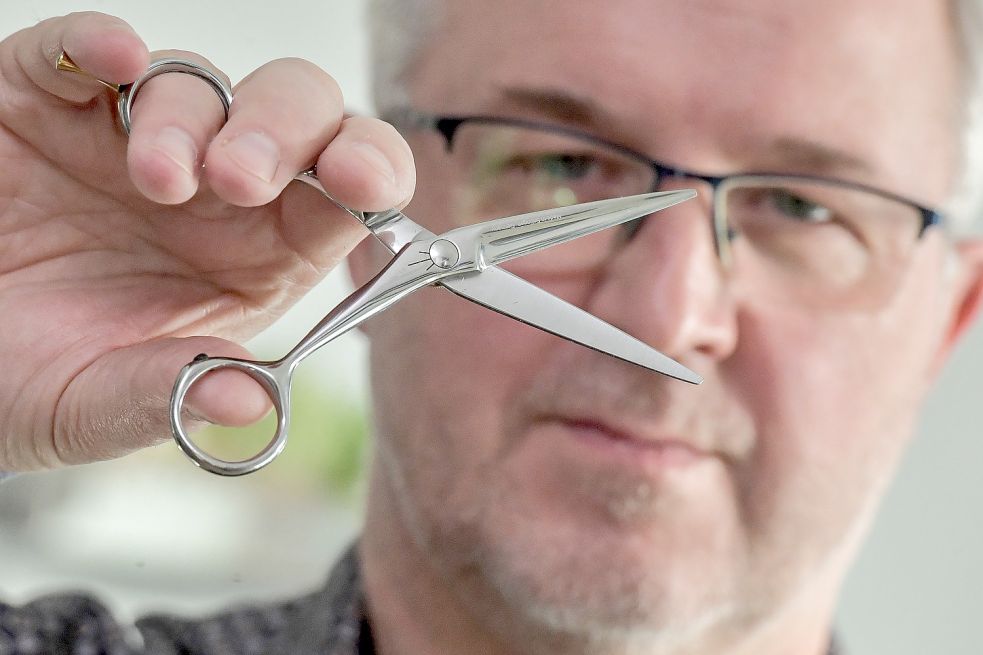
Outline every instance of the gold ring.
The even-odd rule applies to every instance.
[[[116,93],[120,93],[120,85],[114,84],[95,77],[80,67],[62,50],[55,64],[56,69],[60,71],[69,72],[83,75],[93,79]]]

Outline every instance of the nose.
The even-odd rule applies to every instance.
[[[722,360],[734,351],[738,339],[736,307],[727,285],[726,274],[715,251],[708,195],[701,190],[699,198],[645,218],[639,228],[613,257],[588,299],[588,310],[675,359],[694,361],[694,356]]]

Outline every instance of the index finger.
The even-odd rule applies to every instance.
[[[11,36],[0,44],[0,55],[5,81],[15,91],[27,92],[38,91],[73,104],[85,104],[106,91],[97,79],[116,84],[129,83],[139,77],[149,64],[150,56],[147,47],[131,27],[119,18],[95,12],[83,12],[46,20]],[[67,74],[56,69],[55,65],[61,52],[66,53],[77,65],[91,75]]]

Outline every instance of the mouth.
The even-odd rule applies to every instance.
[[[642,468],[650,472],[689,468],[716,458],[714,453],[691,440],[674,434],[621,424],[599,418],[552,416],[544,419],[541,425],[559,432],[564,445],[568,445],[583,451],[586,456],[625,466]]]

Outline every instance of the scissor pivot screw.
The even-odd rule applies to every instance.
[[[460,253],[456,245],[451,241],[444,239],[438,239],[432,243],[429,250],[429,254],[431,259],[435,265],[443,269],[449,269],[456,265],[460,260]]]

